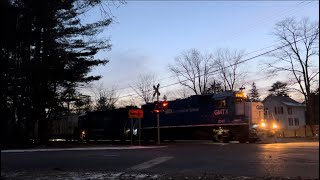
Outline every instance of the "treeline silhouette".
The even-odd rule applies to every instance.
[[[108,39],[98,39],[96,35],[100,32],[112,22],[112,18],[105,18],[102,20],[86,24],[81,22],[81,16],[87,12],[94,6],[101,5],[101,1],[93,0],[84,0],[80,1],[72,0],[1,0],[0,8],[1,18],[1,50],[0,54],[1,82],[1,144],[24,144],[28,142],[30,138],[34,138],[35,129],[38,129],[38,137],[42,145],[48,143],[48,120],[59,114],[69,112],[72,106],[81,106],[86,99],[80,98],[87,96],[82,96],[77,90],[78,87],[95,80],[99,80],[100,76],[89,76],[88,74],[93,67],[107,63],[109,60],[93,58],[100,50],[110,50],[111,45]]]

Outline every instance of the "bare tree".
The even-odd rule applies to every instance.
[[[127,97],[129,98],[125,98],[117,101],[117,107],[128,107],[128,106],[132,107],[136,107],[141,105],[137,100],[135,97]]]
[[[270,62],[266,63],[269,73],[287,72],[292,79],[294,80],[292,85],[298,85],[298,88],[294,89],[303,94],[305,101],[307,109],[307,119],[309,124],[313,124],[312,119],[312,113],[309,113],[311,107],[309,107],[309,98],[311,94],[313,87],[315,81],[318,81],[319,68],[316,63],[319,62],[319,22],[310,22],[310,20],[306,18],[298,21],[294,18],[288,18],[282,21],[276,23],[274,35],[281,43],[282,48],[278,51],[272,54],[273,57],[275,57],[275,61]],[[287,44],[284,48],[283,46]]]
[[[218,70],[219,68],[219,76],[221,79],[224,90],[233,90],[238,87],[237,86],[241,87],[240,83],[243,79],[245,76],[246,72],[242,69],[240,68],[241,62],[243,59],[244,55],[244,51],[236,51],[238,50],[231,51],[228,49],[218,49],[215,54],[215,64],[217,68]]]
[[[201,94],[205,93],[208,87],[208,80],[213,76],[211,72],[213,68],[212,55],[210,54],[201,54],[198,50],[194,49],[189,50],[189,51],[181,53],[181,55],[175,58],[175,64],[173,65],[169,65],[169,70],[175,75],[178,80],[180,84],[190,89],[196,94]]]
[[[97,110],[103,110],[114,109],[115,107],[115,105],[119,98],[119,95],[116,90],[117,90],[116,86],[112,86],[114,87],[108,89],[103,87],[103,84],[94,85],[94,86],[92,90],[95,96],[96,103],[95,108]]]
[[[213,94],[217,93],[225,91],[224,90],[223,86],[222,88],[222,84],[221,82],[217,80],[213,80],[212,82],[211,80],[207,89],[207,93]]]
[[[157,84],[156,83],[155,76],[154,74],[141,74],[138,76],[138,80],[132,85],[129,86],[139,95],[139,97],[146,103],[151,102],[153,99],[153,85]]]
[[[92,104],[91,97],[87,95],[83,95],[81,94],[79,95],[78,95],[77,99],[74,104],[74,106],[76,113],[78,113],[90,111],[92,110]]]

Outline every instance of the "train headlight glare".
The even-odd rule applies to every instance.
[[[262,122],[261,125],[262,127],[266,127],[266,123]]]
[[[277,124],[273,124],[273,127],[274,129],[278,128]]]

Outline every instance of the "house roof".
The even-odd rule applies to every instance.
[[[268,100],[271,100],[280,102],[284,104],[285,105],[289,106],[304,107],[305,105],[296,101],[289,97],[285,96],[269,96],[265,98],[262,102],[263,103]]]
[[[281,102],[284,104],[288,106],[296,106],[299,107],[297,106],[305,107],[305,105],[301,103],[297,103],[285,102]]]

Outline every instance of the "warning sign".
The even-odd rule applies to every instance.
[[[143,111],[140,109],[130,109],[129,112],[129,118],[141,118],[139,119],[143,118]]]

